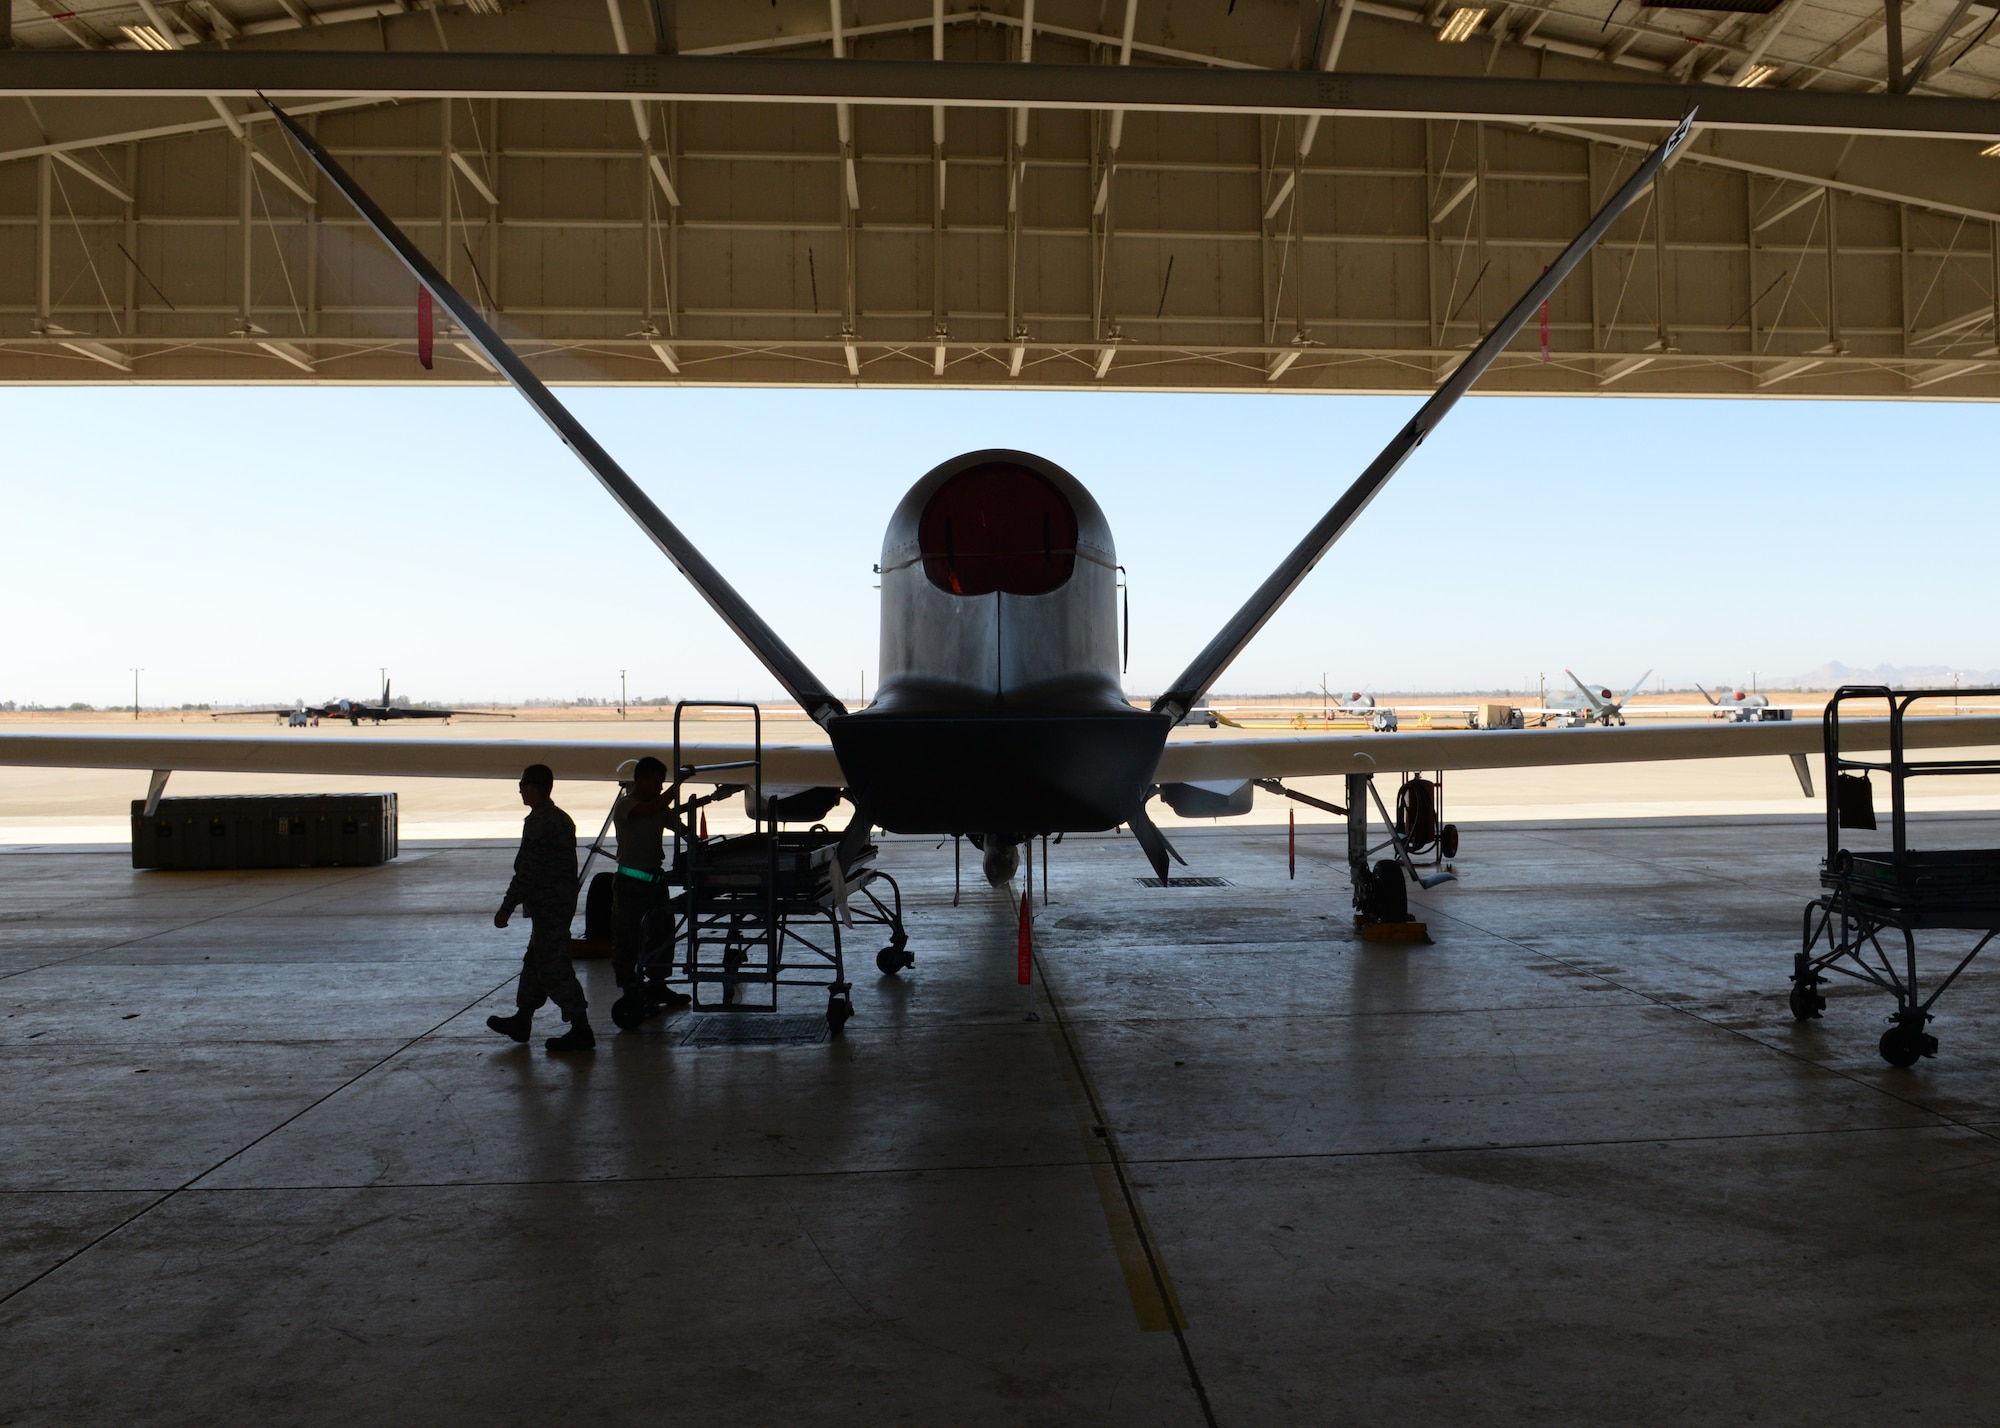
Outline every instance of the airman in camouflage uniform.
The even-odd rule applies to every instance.
[[[525,908],[533,926],[517,988],[517,1012],[511,1017],[489,1016],[488,1027],[521,1042],[528,1041],[533,1012],[552,999],[571,1029],[546,1043],[550,1052],[586,1051],[596,1044],[587,1018],[585,997],[574,970],[570,952],[570,930],[576,907],[578,871],[575,824],[552,800],[553,773],[545,764],[524,769],[519,785],[523,803],[529,807],[513,876],[493,924],[505,929],[516,906]]]
[[[665,862],[665,832],[674,819],[673,798],[665,787],[666,767],[657,757],[645,756],[637,762],[631,784],[622,789],[611,811],[617,835],[618,864],[613,903],[613,969],[622,995],[613,1016],[622,1029],[636,1029],[642,1021],[660,1010],[687,1006],[691,998],[656,981],[649,986],[642,977],[638,963],[644,951],[646,916],[671,905]]]

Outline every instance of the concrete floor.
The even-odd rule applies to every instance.
[[[1824,1022],[1795,1028],[1782,1004],[1801,906],[1815,884],[1816,822],[1734,821],[1473,830],[1454,886],[1423,896],[1435,946],[1368,946],[1350,939],[1335,833],[1314,832],[1288,885],[1282,831],[1187,833],[1183,850],[1230,888],[1147,890],[1130,840],[1074,839],[1054,851],[1054,901],[1041,915],[1040,1022],[1025,1022],[1009,905],[981,886],[953,910],[949,851],[892,841],[884,863],[906,880],[917,968],[886,983],[857,955],[856,1020],[823,1046],[680,1046],[678,1021],[612,1033],[608,968],[585,964],[603,1041],[594,1059],[560,1062],[492,1036],[482,1019],[505,1004],[522,937],[488,924],[510,856],[500,845],[424,846],[386,868],[267,874],[134,874],[118,854],[0,854],[0,1423],[1204,1423],[1863,1423],[1991,1424],[2000,1387],[2000,963],[1977,965],[1941,1004],[1939,1058],[1896,1072],[1876,1058],[1884,998],[1837,988]],[[1959,820],[1953,841],[2000,845],[2000,820]]]

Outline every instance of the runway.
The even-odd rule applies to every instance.
[[[134,873],[118,853],[0,853],[0,1296],[0,1421],[9,1424],[280,1422],[1320,1423],[1843,1423],[1920,1409],[1932,1424],[1990,1422],[2000,1151],[2000,968],[1977,964],[1939,1006],[1940,1056],[1900,1072],[1876,1058],[1884,1000],[1836,987],[1824,1022],[1794,1026],[1783,993],[1821,828],[1809,817],[1480,827],[1460,856],[1461,883],[1418,896],[1436,944],[1374,947],[1352,939],[1336,830],[1304,833],[1299,881],[1287,882],[1282,829],[1186,831],[1183,850],[1224,888],[1149,889],[1129,838],[1070,838],[1053,853],[1032,1007],[1017,984],[1010,898],[978,886],[954,909],[948,848],[889,839],[883,863],[905,881],[917,967],[890,982],[854,957],[857,1015],[842,1039],[818,1045],[689,1046],[683,1017],[625,1036],[610,1030],[608,968],[585,963],[601,1050],[568,1064],[491,1035],[523,938],[489,926],[510,853],[502,844],[432,842],[379,869],[200,875]],[[1953,837],[2000,844],[2000,819],[1963,819]]]

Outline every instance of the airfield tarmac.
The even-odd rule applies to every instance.
[[[1939,1005],[1940,1056],[1900,1072],[1876,1058],[1883,999],[1836,987],[1825,1021],[1798,1028],[1784,1010],[1785,981],[1822,834],[1812,816],[1485,824],[1466,836],[1459,883],[1416,897],[1435,944],[1385,947],[1351,937],[1338,832],[1308,829],[1292,883],[1280,827],[1186,831],[1192,870],[1229,886],[1148,890],[1130,838],[1071,838],[1054,850],[1032,994],[1017,987],[1013,894],[972,885],[954,908],[950,857],[923,840],[885,839],[882,863],[904,882],[917,967],[892,981],[855,956],[857,1016],[837,1042],[782,1045],[691,1045],[687,1016],[612,1033],[605,964],[583,964],[603,1039],[594,1058],[564,1063],[493,1037],[523,936],[489,926],[509,846],[435,840],[380,868],[225,874],[134,873],[121,853],[42,848],[0,852],[0,1345],[0,1424],[439,1421],[447,1423],[1487,1424],[1992,1422],[2000,1179],[2000,964],[1977,963]],[[1937,838],[2000,847],[2000,818],[1955,815]]]

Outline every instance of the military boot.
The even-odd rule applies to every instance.
[[[518,1043],[525,1043],[530,1039],[533,1012],[523,1009],[508,1017],[490,1015],[486,1022],[490,1029],[506,1036]]]
[[[546,1048],[549,1053],[564,1053],[589,1051],[595,1049],[596,1039],[585,1015],[579,1013],[572,1019],[569,1029],[560,1036],[548,1039]]]

